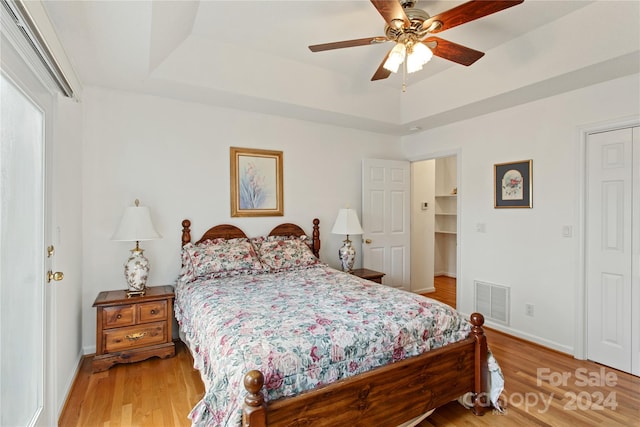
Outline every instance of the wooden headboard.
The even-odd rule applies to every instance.
[[[228,239],[235,238],[247,238],[246,234],[236,226],[228,224],[221,224],[208,229],[196,243],[197,244],[209,239],[222,238]],[[300,226],[290,223],[285,223],[277,226],[270,231],[269,236],[302,236],[306,234]],[[313,228],[311,248],[315,256],[319,258],[320,246],[321,246],[319,228],[319,219],[315,218],[313,221]],[[182,222],[182,247],[191,241],[191,232],[190,228],[191,224],[190,220],[184,219]]]

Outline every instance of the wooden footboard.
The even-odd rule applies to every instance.
[[[263,374],[255,369],[245,375],[244,383],[247,393],[243,410],[243,427],[301,426],[378,425],[382,421],[389,426],[399,425],[471,391],[475,415],[482,415],[489,406],[488,387],[487,344],[483,329],[484,318],[481,314],[475,313],[470,316],[472,331],[469,338],[432,351],[309,391],[293,397],[285,398],[266,403],[262,391],[264,380]]]

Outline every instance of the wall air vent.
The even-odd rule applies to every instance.
[[[475,295],[475,311],[481,313],[486,319],[508,326],[510,322],[510,288],[505,286],[498,285],[480,281],[474,281]]]

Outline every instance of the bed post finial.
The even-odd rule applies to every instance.
[[[472,325],[471,334],[475,340],[475,352],[474,369],[475,373],[473,411],[475,415],[483,415],[491,404],[489,395],[490,391],[488,383],[488,367],[487,365],[488,351],[486,336],[483,329],[484,320],[484,316],[480,313],[475,312],[470,315],[470,321]]]
[[[245,396],[243,408],[242,423],[242,427],[266,427],[266,406],[264,401],[264,397],[261,390],[264,383],[264,376],[259,370],[250,370],[244,377],[244,386],[247,391],[247,395]]]
[[[482,327],[485,321],[484,317],[481,313],[475,312],[470,315],[470,321],[473,326],[472,331],[475,333],[479,333],[484,334]]]
[[[191,242],[190,227],[191,223],[189,219],[184,219],[182,222],[182,228],[183,226],[182,233],[182,246],[186,245],[186,244]]]
[[[319,229],[319,225],[320,221],[317,217],[313,221],[313,233],[312,237],[313,243],[313,251],[314,255],[318,258],[320,258],[319,254],[321,245]]]

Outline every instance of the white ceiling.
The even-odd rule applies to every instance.
[[[44,1],[45,8],[83,84],[144,93],[255,111],[271,113],[394,134],[406,134],[406,125],[420,123],[414,115],[408,120],[402,110],[410,103],[402,96],[421,91],[432,81],[440,81],[451,73],[464,74],[466,80],[477,79],[475,68],[489,67],[497,58],[496,49],[588,5],[589,1],[555,1],[527,0],[522,4],[438,34],[442,38],[485,52],[485,56],[468,68],[436,57],[419,72],[407,76],[407,94],[401,94],[402,76],[393,74],[387,80],[371,82],[370,78],[391,45],[391,43],[312,53],[307,45],[383,35],[384,20],[369,1],[321,1],[309,0],[287,1],[204,1]],[[421,0],[416,5],[433,16],[464,2]],[[429,117],[443,112],[436,109],[426,113]]]

